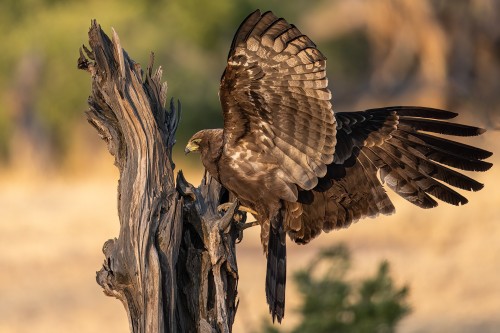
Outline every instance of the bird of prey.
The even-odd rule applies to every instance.
[[[295,243],[305,244],[321,233],[345,227],[362,218],[394,213],[395,209],[384,189],[383,184],[410,202],[422,208],[437,207],[436,198],[453,205],[464,205],[468,200],[448,185],[471,191],[480,190],[484,185],[455,170],[484,171],[490,168],[491,164],[483,160],[492,155],[488,151],[444,138],[441,134],[457,136],[474,136],[485,132],[480,128],[448,122],[457,113],[425,107],[397,106],[350,112],[333,112],[325,69],[326,59],[313,42],[293,25],[269,12],[262,13],[258,10],[248,16],[238,28],[230,48],[226,68],[221,79],[219,95],[224,119],[223,128],[202,130],[192,136],[186,147],[186,153],[199,150],[203,165],[210,174],[237,197],[241,204],[253,212],[261,230],[261,241],[267,257],[266,296],[273,320],[281,321],[284,315],[286,271],[286,233]]]

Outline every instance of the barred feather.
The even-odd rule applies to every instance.
[[[331,94],[327,87],[325,68],[325,58],[310,39],[284,20],[276,17],[271,12],[251,14],[241,26],[235,37],[228,59],[228,65],[221,81],[220,95],[224,113],[225,127],[233,130],[225,132],[226,154],[235,154],[234,147],[245,137],[259,140],[262,136],[270,139],[265,141],[270,145],[266,153],[273,154],[280,161],[283,176],[292,175],[300,188],[307,190],[312,189],[326,172],[326,165],[332,162],[336,141],[334,118],[330,102]],[[314,175],[316,179],[295,176],[297,165],[301,167],[301,172]],[[286,162],[286,156],[292,159],[295,163]]]

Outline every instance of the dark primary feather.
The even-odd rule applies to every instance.
[[[242,43],[248,36],[251,31],[255,25],[260,19],[260,11],[256,10],[247,16],[240,25],[232,41],[228,56],[228,61],[234,53],[236,47]]]
[[[411,202],[423,207],[430,207],[435,206],[434,200],[428,198],[428,194],[455,205],[467,203],[465,198],[436,179],[453,186],[463,189],[476,191],[482,188],[482,184],[446,166],[447,165],[455,167],[462,166],[467,170],[473,169],[488,170],[491,164],[482,160],[492,155],[485,150],[442,138],[422,131],[451,135],[472,136],[482,134],[483,130],[476,127],[446,122],[438,119],[450,119],[457,115],[450,112],[436,109],[412,107],[392,107],[369,110],[354,113],[337,113],[339,132],[350,133],[348,140],[342,140],[342,144],[347,146],[342,152],[347,152],[354,147],[362,148],[362,152],[367,155],[377,168],[382,170],[383,180],[400,195]],[[364,116],[364,121],[352,124],[353,114]],[[394,119],[393,130],[388,130],[387,123],[384,119]],[[455,157],[451,163],[446,160],[451,156]],[[342,160],[346,156],[339,156],[338,160]],[[381,141],[374,133],[382,137]],[[365,129],[371,127],[371,132]]]
[[[382,182],[405,199],[422,208],[429,208],[437,206],[435,198],[454,205],[461,205],[467,203],[467,199],[447,185],[470,191],[479,191],[484,185],[450,167],[464,170],[483,171],[487,170],[493,165],[482,160],[492,155],[488,151],[437,136],[432,133],[461,136],[473,136],[482,134],[484,130],[476,127],[443,121],[453,118],[458,114],[443,110],[419,107],[390,107],[354,112],[341,112],[335,114],[337,121],[337,143],[334,162],[328,166],[327,175],[320,180],[316,188],[300,195],[309,206],[305,205],[300,230],[290,232],[290,236],[297,242],[306,243],[323,231],[345,227],[363,217],[373,217],[379,214],[390,214],[395,210],[382,187]]]

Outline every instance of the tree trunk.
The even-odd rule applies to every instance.
[[[90,107],[87,113],[88,120],[106,142],[120,173],[118,188],[118,208],[120,231],[118,238],[108,240],[103,247],[105,258],[103,266],[97,273],[97,281],[106,295],[116,297],[123,303],[128,315],[131,332],[231,332],[237,307],[237,288],[238,274],[235,253],[236,229],[232,222],[236,207],[235,203],[223,217],[217,211],[217,206],[228,198],[223,188],[207,174],[197,189],[188,183],[179,171],[175,187],[173,170],[172,151],[181,108],[170,101],[170,110],[165,109],[167,84],[161,82],[162,70],[152,71],[153,57],[145,75],[139,65],[132,60],[122,48],[118,36],[114,30],[111,41],[94,20],[89,31],[90,50],[83,46],[77,66],[89,72],[92,79],[92,91],[88,101]]]

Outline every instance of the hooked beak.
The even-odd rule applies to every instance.
[[[199,149],[199,146],[196,144],[192,142],[189,142],[185,148],[184,152],[185,152],[186,155],[191,152],[196,151]]]

